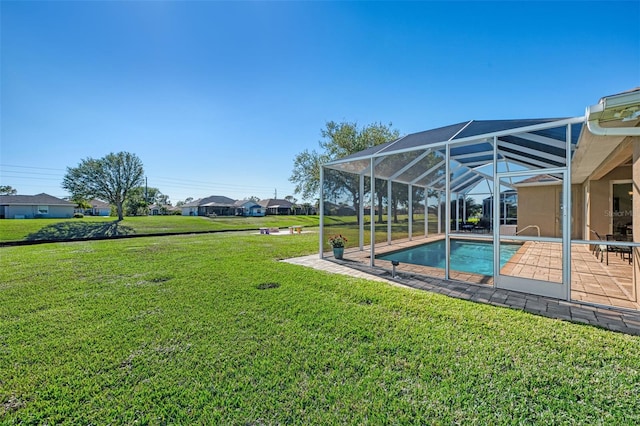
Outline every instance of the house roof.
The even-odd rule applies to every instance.
[[[536,175],[514,183],[514,186],[518,187],[519,186],[537,186],[553,184],[561,184],[562,180],[558,177],[547,174],[542,174],[540,175]]]
[[[292,203],[284,199],[263,199],[265,200],[260,200],[258,204],[263,207],[266,208],[290,208],[294,205]]]
[[[96,199],[92,199],[94,200],[89,201],[89,203],[92,207],[93,208],[102,208],[107,209],[105,208],[110,208],[110,204],[104,201]]]
[[[227,207],[234,207],[235,200],[225,196],[214,196],[216,195],[207,197],[195,200],[182,206],[183,207],[214,206]]]
[[[62,199],[43,193],[35,195],[0,195],[0,205],[46,205],[50,206],[54,205],[61,206],[66,206],[75,207],[74,203]]]
[[[248,200],[244,199],[242,200],[238,200],[233,204],[237,207],[251,208],[258,207],[262,207],[257,203],[251,200]]]
[[[498,160],[524,169],[557,168],[566,166],[567,126],[571,129],[569,142],[574,149],[577,144],[584,121],[583,117],[570,118],[519,119],[515,120],[473,120],[407,135],[395,140],[359,152],[325,164],[326,168],[367,176],[371,176],[371,165],[373,161],[375,177],[401,183],[423,186],[441,190],[445,189],[445,157],[448,149],[452,161],[450,172],[451,192],[466,193],[488,177],[479,169],[493,162],[493,139],[497,141]]]

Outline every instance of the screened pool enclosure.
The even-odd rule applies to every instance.
[[[427,260],[398,262],[397,271],[472,282],[568,300],[575,299],[593,303],[612,304],[637,309],[637,289],[633,259],[637,244],[633,239],[632,200],[636,186],[610,186],[633,181],[633,146],[640,144],[638,137],[626,136],[586,138],[586,117],[556,119],[471,121],[408,135],[395,140],[325,164],[321,169],[321,223],[320,256],[329,258],[333,256],[327,241],[330,235],[341,234],[348,239],[344,260],[362,262],[372,266],[391,267],[388,253],[438,242],[440,250],[419,250],[404,259],[416,259],[428,252],[439,252],[440,262],[434,266]],[[621,290],[618,298],[611,289],[596,290],[579,284],[591,277],[596,281],[612,280],[612,288]],[[588,161],[590,149],[604,141],[612,146],[597,161]],[[617,190],[616,204],[600,211],[592,207],[599,200],[606,206],[611,188]],[[477,271],[473,269],[479,255],[488,259],[490,267]],[[582,143],[585,151],[577,165],[574,158]],[[619,147],[624,140],[631,147],[625,151]],[[612,235],[604,245],[598,240]],[[613,152],[618,157],[607,162]],[[618,212],[625,208],[625,217]]]

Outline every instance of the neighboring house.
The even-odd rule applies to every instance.
[[[97,216],[110,216],[111,210],[111,205],[108,203],[98,199],[94,199],[88,202],[91,206],[91,209],[86,209],[82,212],[86,215]]]
[[[0,218],[11,219],[38,218],[69,218],[73,217],[75,204],[65,200],[43,193],[35,195],[4,195],[0,196]]]
[[[316,207],[311,205],[311,204],[306,203],[298,206],[294,206],[294,214],[297,215],[316,215],[317,211]]]
[[[338,216],[352,216],[356,214],[356,211],[354,207],[350,206],[341,205],[329,202],[325,202],[324,205],[325,210],[325,214],[329,215]]]
[[[264,200],[260,200],[258,204],[266,210],[266,214],[273,215],[288,215],[293,214],[293,204],[287,200],[281,199],[266,199]]]
[[[235,202],[236,213],[234,213],[238,216],[253,217],[260,217],[265,216],[265,209],[260,205],[250,200],[239,200]]]
[[[515,190],[505,190],[500,193],[500,224],[517,224],[518,214],[518,192]],[[482,202],[482,217],[488,221],[490,221],[493,216],[493,196],[484,198]]]
[[[167,215],[178,214],[175,212],[179,212],[181,211],[180,207],[176,207],[169,205],[160,205],[154,204],[150,206],[149,207],[149,215]]]
[[[182,215],[191,216],[231,216],[235,215],[235,200],[224,196],[212,196],[196,200],[181,206],[182,211]]]

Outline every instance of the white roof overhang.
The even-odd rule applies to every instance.
[[[587,125],[582,129],[577,149],[572,162],[572,183],[577,184],[581,183],[588,179],[598,179],[619,165],[625,162],[632,154],[631,137],[640,135],[640,87],[627,92],[602,98],[599,103],[587,108],[585,118]]]

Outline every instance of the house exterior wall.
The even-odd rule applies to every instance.
[[[589,203],[589,212],[588,229],[595,231],[602,237],[611,232],[611,212],[612,208],[611,201],[611,181],[632,179],[632,171],[630,166],[622,166],[616,168],[599,180],[590,180],[588,185]],[[590,232],[593,235],[585,236],[589,239],[595,239],[595,236]]]
[[[264,209],[260,207],[256,207],[251,209],[250,210],[249,216],[256,217],[261,217],[265,216],[265,209]]]
[[[529,186],[518,188],[518,231],[530,225],[536,225],[540,227],[540,236],[545,237],[562,238],[560,199],[562,192],[562,185],[552,185]],[[581,185],[572,185],[572,222],[571,239],[582,239],[582,233],[584,217],[583,210],[583,191]],[[536,235],[533,228],[530,233],[526,231],[521,235]]]
[[[5,206],[5,218],[9,219],[20,218],[25,218],[29,219],[36,218],[69,218],[73,217],[74,211],[74,206],[48,206],[48,214],[40,214],[38,211],[38,206],[34,205],[14,205],[12,206]]]
[[[540,229],[540,236],[545,237],[561,237],[558,233],[559,207],[559,198],[561,189],[561,185],[545,185],[543,186],[530,186],[518,188],[518,206],[517,210],[519,231],[530,225],[537,225]],[[536,229],[530,229],[529,232],[525,231],[522,235],[536,236]]]
[[[182,215],[185,216],[197,216],[198,214],[198,207],[196,206],[192,207],[183,207],[182,210]]]
[[[571,239],[588,239],[583,236],[584,222],[585,222],[584,207],[585,203],[583,185],[571,185],[572,201],[572,215],[571,220],[572,226]]]
[[[93,212],[92,215],[97,216],[110,216],[111,210],[110,208],[93,208],[92,211]]]

